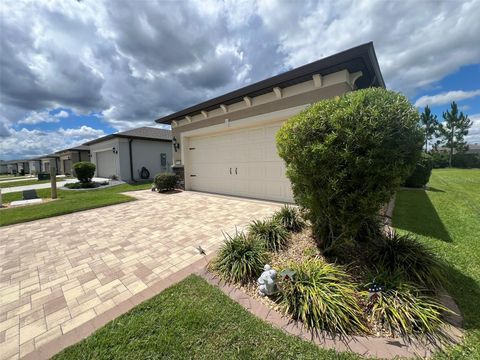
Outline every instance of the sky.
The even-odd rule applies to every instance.
[[[421,110],[428,104],[440,118],[453,100],[475,122],[466,140],[480,143],[480,1],[365,0],[361,1],[199,0],[167,1],[145,0],[22,0],[1,0],[0,5],[0,159],[20,159],[33,157],[70,147],[107,134],[141,126],[156,126],[154,119],[172,112],[360,44],[373,41],[382,72],[388,88],[405,94]]]

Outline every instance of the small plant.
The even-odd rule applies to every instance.
[[[370,322],[378,325],[393,334],[407,338],[414,337],[427,337],[441,340],[443,336],[442,329],[441,329],[443,322],[441,318],[442,313],[451,312],[439,303],[433,298],[424,294],[412,285],[404,284],[399,288],[376,293],[370,296],[367,302],[367,317]]]
[[[243,232],[236,232],[233,236],[225,234],[225,241],[219,251],[217,256],[210,265],[213,270],[219,273],[222,278],[227,281],[245,283],[259,276],[267,260],[265,249],[262,243],[246,236]]]
[[[270,251],[278,251],[286,246],[289,239],[289,233],[281,223],[274,219],[263,220],[255,220],[250,224],[248,228],[250,237],[263,243],[266,249]]]
[[[154,183],[156,188],[158,192],[174,190],[176,186],[177,180],[177,176],[173,173],[163,173],[155,176]]]
[[[382,269],[390,274],[402,274],[405,280],[429,289],[435,288],[445,282],[444,272],[445,264],[426,246],[410,235],[394,232],[380,238],[373,248],[370,257],[370,261],[374,266]]]
[[[362,311],[357,301],[355,287],[346,273],[342,268],[316,259],[288,265],[293,274],[292,279],[281,280],[280,287],[282,292],[281,299],[287,313],[291,314],[295,320],[300,320],[309,328],[316,331],[324,330],[330,333],[344,335],[367,330],[362,321]]]
[[[73,165],[73,167],[74,171],[77,178],[81,183],[89,183],[93,177],[95,172],[96,167],[95,164],[88,162],[78,162]]]
[[[288,231],[297,232],[301,231],[304,228],[305,224],[304,220],[303,220],[299,210],[295,207],[290,206],[285,204],[281,209],[276,211],[273,216],[273,218],[281,223]]]

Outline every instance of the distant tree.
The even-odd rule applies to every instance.
[[[452,158],[454,151],[461,153],[469,149],[464,137],[468,134],[469,129],[472,125],[472,121],[463,112],[459,111],[456,103],[452,102],[450,111],[443,112],[443,116],[444,122],[439,127],[439,133],[443,141],[443,146],[449,149],[449,167],[451,167],[452,162]]]
[[[428,150],[428,144],[429,142],[436,133],[438,129],[439,123],[436,115],[432,114],[430,109],[427,104],[424,110],[424,111],[420,116],[420,120],[422,125],[424,129],[425,145],[425,152],[429,151]]]

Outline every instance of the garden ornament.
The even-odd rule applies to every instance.
[[[275,284],[276,276],[276,271],[273,269],[271,269],[270,265],[266,264],[264,267],[264,270],[260,276],[257,281],[259,285],[259,294],[262,296],[271,295],[275,293],[276,289],[276,282]]]

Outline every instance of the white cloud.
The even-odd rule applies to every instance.
[[[458,90],[456,91],[450,91],[433,95],[428,95],[420,97],[415,103],[416,107],[434,106],[448,104],[452,103],[454,101],[458,102],[459,101],[476,97],[480,95],[480,88],[479,90],[469,91]]]
[[[78,128],[65,129],[61,128],[56,131],[52,131],[30,130],[23,128],[19,130],[9,129],[10,136],[4,137],[0,143],[0,154],[2,154],[2,159],[14,159],[28,158],[42,155],[81,144],[99,137],[105,135],[104,131],[85,126]]]
[[[20,124],[33,125],[43,123],[58,123],[60,120],[60,116],[54,115],[50,115],[48,111],[42,111],[38,112],[36,111],[32,111],[28,116],[23,119],[22,119],[17,123]]]
[[[474,115],[469,115],[470,120],[472,120],[472,126],[469,130],[469,134],[466,137],[467,142],[472,143],[480,143],[480,114],[472,114]]]
[[[67,112],[63,110],[59,111],[61,112],[55,114],[54,116],[58,118],[67,118],[69,116],[68,112]]]

